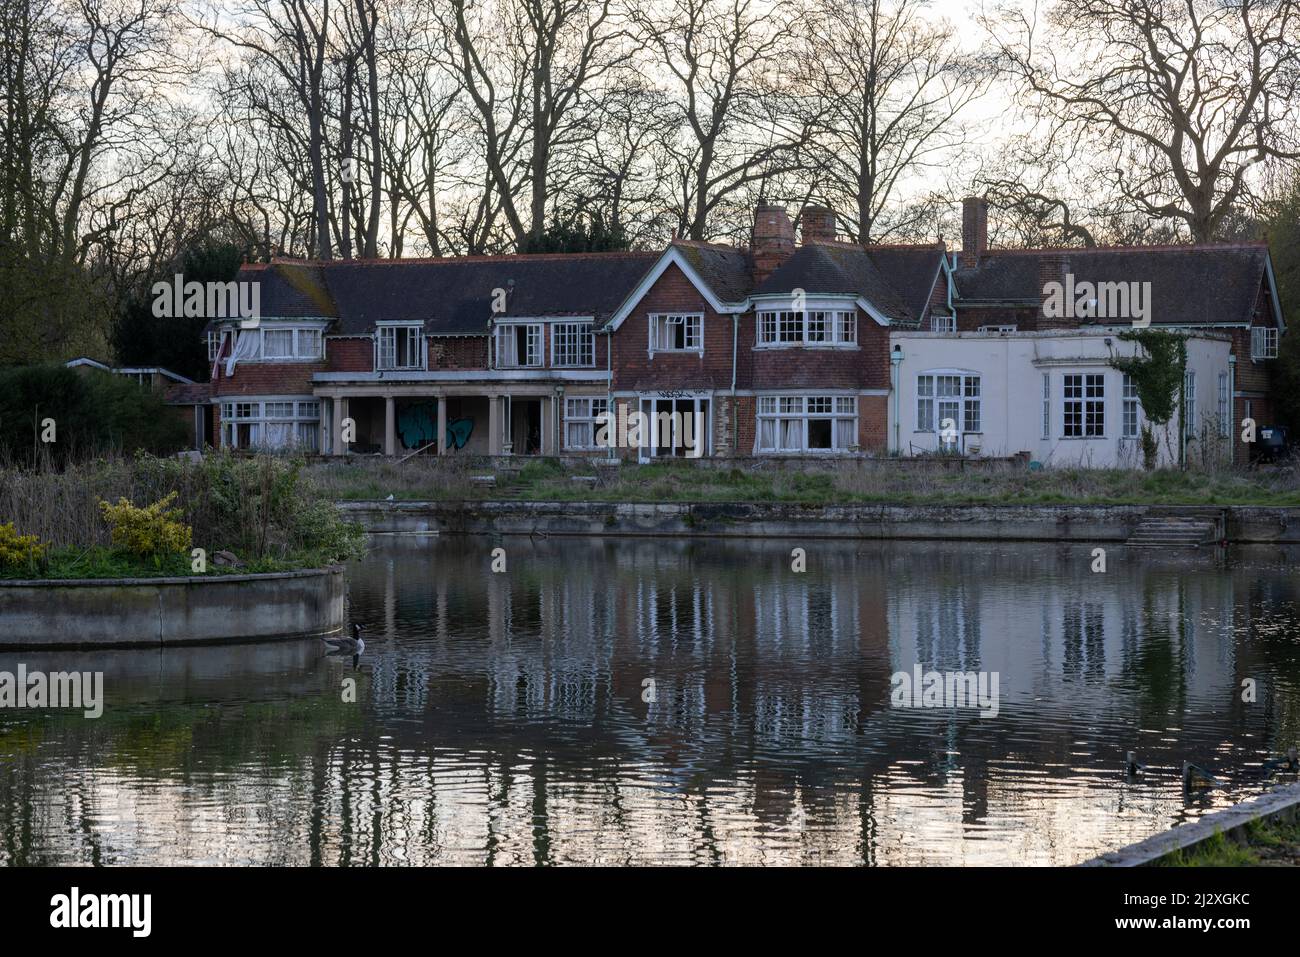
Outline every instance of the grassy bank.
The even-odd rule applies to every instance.
[[[314,485],[337,500],[443,500],[515,498],[528,501],[716,502],[959,504],[1087,504],[1300,506],[1300,475],[1295,467],[1235,472],[1045,469],[1037,471],[1010,465],[966,469],[893,463],[808,465],[788,468],[715,468],[688,462],[669,462],[646,465],[626,464],[603,472],[596,487],[575,481],[574,476],[597,474],[593,465],[567,469],[554,460],[528,462],[515,476],[499,474],[496,488],[476,483],[472,477],[492,473],[491,469],[467,460],[417,458],[401,464],[370,459],[312,464],[305,471]]]
[[[1219,833],[1188,850],[1181,851],[1161,861],[1161,866],[1180,867],[1294,866],[1300,866],[1300,821],[1287,823],[1255,821],[1246,826],[1246,843],[1239,843]]]
[[[241,458],[213,453],[199,461],[141,455],[131,458],[100,459],[59,469],[0,467],[0,578],[109,578],[281,571],[324,566],[361,554],[365,537],[360,527],[343,519],[329,496],[303,477],[301,462],[268,456]],[[167,500],[166,517],[143,514],[128,535],[105,510],[104,503],[116,505],[124,500],[139,509]],[[196,572],[194,548],[203,548],[205,568]],[[234,555],[235,564],[222,565],[216,560],[219,551]]]

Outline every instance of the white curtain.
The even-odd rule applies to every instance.
[[[231,377],[238,361],[242,359],[250,359],[257,356],[260,345],[260,329],[238,331],[236,342],[226,362],[225,376]]]

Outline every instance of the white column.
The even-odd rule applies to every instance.
[[[385,398],[385,426],[384,455],[391,457],[396,454],[396,444],[395,399],[390,396]]]
[[[446,454],[446,395],[439,395],[437,402],[437,431],[436,435],[437,447],[437,454],[440,456]]]
[[[500,413],[501,399],[499,395],[491,394],[487,397],[489,401],[489,420],[488,455],[496,456],[501,454],[501,418]]]

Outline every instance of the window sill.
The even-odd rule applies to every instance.
[[[781,351],[798,350],[821,351],[860,351],[860,346],[855,344],[791,343],[780,343],[778,344],[756,344],[751,348],[755,351]]]

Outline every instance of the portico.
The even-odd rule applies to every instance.
[[[324,455],[368,454],[392,457],[410,454],[532,455],[551,456],[559,454],[560,421],[566,385],[553,374],[545,379],[530,380],[517,374],[425,373],[403,375],[394,373],[317,373],[313,378],[313,394],[321,400],[321,448]]]

